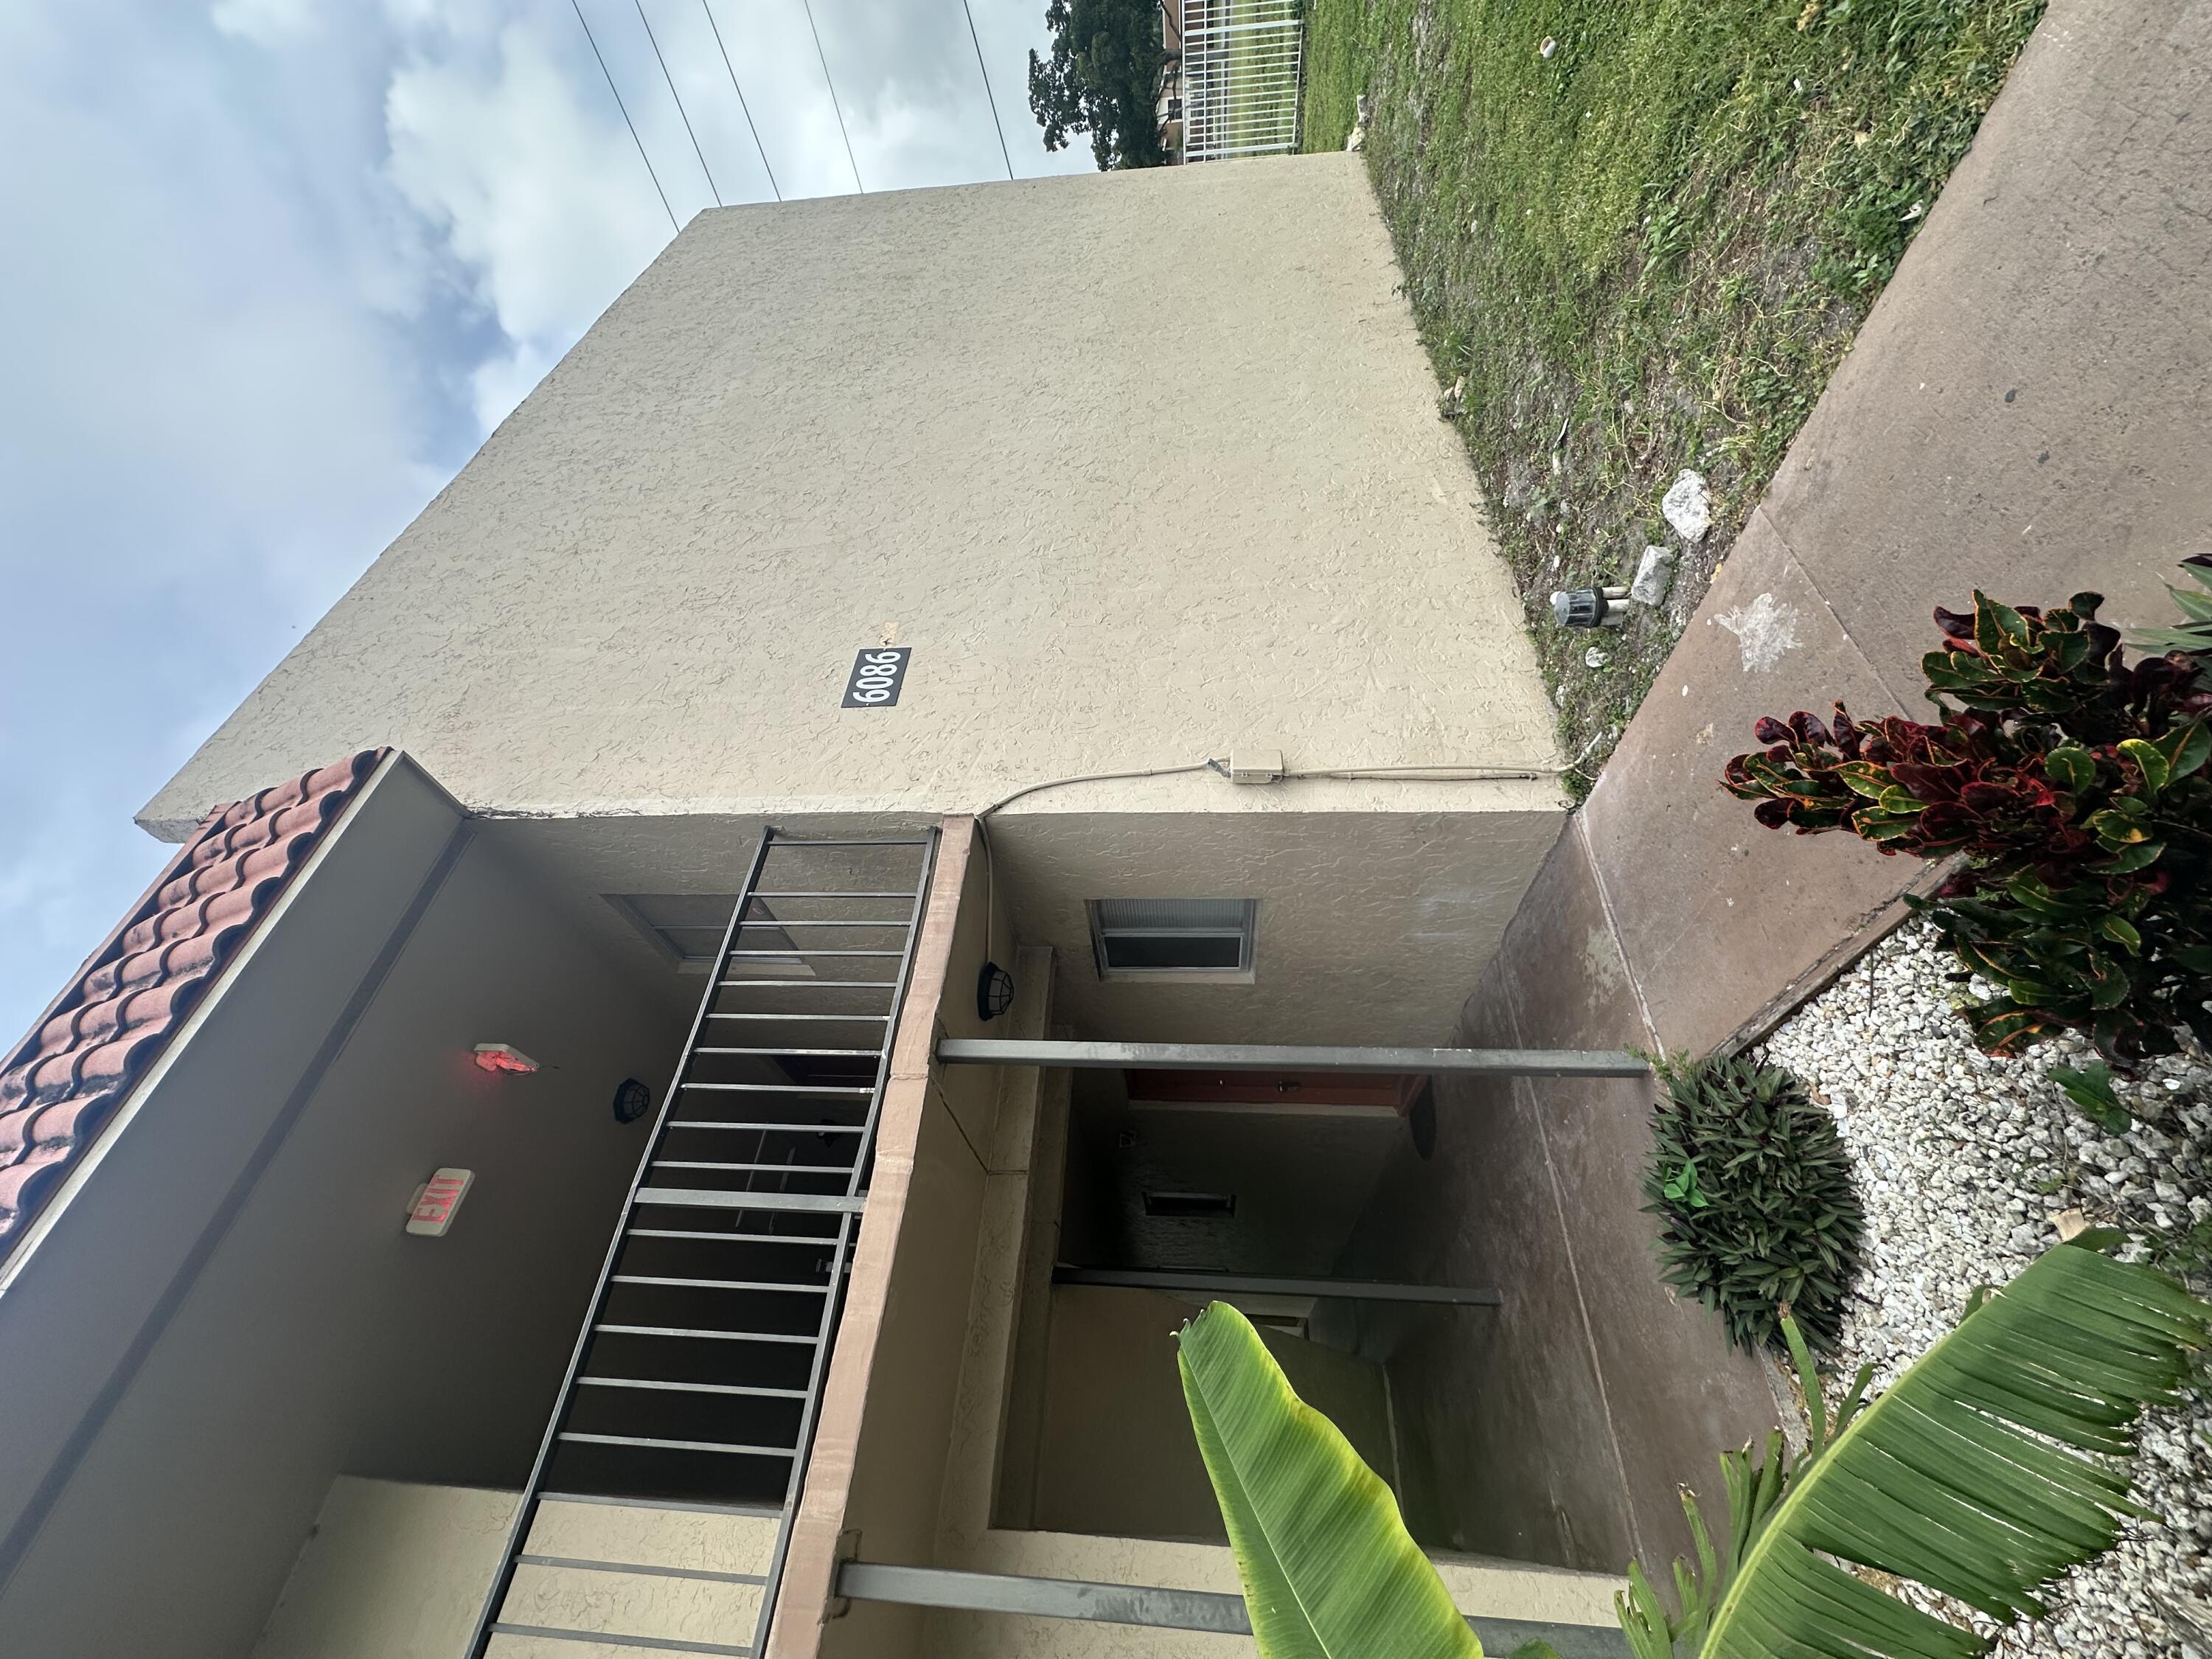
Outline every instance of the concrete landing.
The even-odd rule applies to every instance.
[[[2124,625],[2166,618],[2162,582],[2185,555],[2212,550],[2212,0],[2154,0],[2132,7],[2056,0],[1962,162],[1587,802],[1562,838],[1463,1014],[1463,1042],[1541,1046],[1643,1045],[1700,1052],[1757,1035],[1890,925],[1906,884],[1927,872],[1842,836],[1799,839],[1760,830],[1717,781],[1758,715],[1846,701],[1856,714],[1924,714],[1917,659],[1933,642],[1932,605],[1960,606],[1978,586],[2014,602],[2057,604],[2085,586],[2107,594],[2106,618]],[[1353,1271],[1512,1289],[1500,1317],[1426,1316],[1367,1334],[1389,1354],[1394,1400],[1408,1447],[1426,1439],[1439,1478],[1407,1493],[1409,1519],[1430,1544],[1617,1571],[1632,1549],[1652,1565],[1688,1545],[1674,1492],[1680,1481],[1718,1492],[1714,1454],[1773,1423],[1772,1397],[1759,1365],[1724,1347],[1717,1321],[1658,1285],[1637,1188],[1650,1091],[1632,1085],[1544,1083],[1448,1086],[1433,1163],[1401,1154],[1354,1250]]]
[[[643,1647],[699,1655],[750,1644],[777,1525],[774,1516],[640,1503],[547,1499],[542,1504],[500,1617],[506,1625],[548,1627],[565,1636],[495,1635],[488,1645],[489,1659],[625,1659]],[[252,1659],[455,1659],[466,1650],[486,1595],[497,1575],[517,1500],[516,1492],[338,1476],[255,1647]]]

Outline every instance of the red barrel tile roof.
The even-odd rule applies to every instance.
[[[296,778],[214,811],[0,1069],[0,1247],[19,1237],[285,888],[293,874],[386,752],[380,748]]]

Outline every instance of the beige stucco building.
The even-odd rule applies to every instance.
[[[1043,1607],[1040,1582],[1223,1593],[1237,1585],[1176,1383],[1172,1327],[1216,1293],[1261,1318],[1285,1369],[1389,1480],[1428,1455],[1393,1415],[1387,1346],[1326,1279],[1423,1107],[1416,1084],[1290,1064],[1241,1072],[961,1063],[948,1040],[1428,1047],[1452,1042],[1455,1016],[1564,819],[1551,713],[1462,449],[1442,422],[1382,223],[1355,158],[1322,157],[732,209],[697,218],[154,800],[141,821],[185,850],[0,1073],[0,1351],[14,1429],[0,1445],[0,1648],[62,1659],[126,1652],[327,1659],[699,1653],[863,1656],[1231,1654],[1247,1637]],[[1449,1583],[1494,1636],[1541,1623],[1568,1651],[1607,1652],[1611,1579],[1440,1551]],[[443,1232],[422,1220],[449,1170],[469,1179]]]

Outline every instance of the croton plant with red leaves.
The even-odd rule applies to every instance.
[[[1966,967],[2000,989],[1964,1010],[1983,1048],[2003,1054],[2062,1029],[2084,1032],[2107,1057],[2124,1064],[2177,1048],[2176,1025],[2212,1037],[2212,685],[2195,653],[2181,650],[2128,664],[2117,630],[2095,620],[2102,596],[2084,592],[2051,611],[2002,606],[1976,592],[1972,614],[1935,611],[1943,642],[1922,660],[1939,721],[1854,720],[1839,702],[1829,723],[1806,713],[1759,720],[1753,734],[1765,748],[1729,760],[1723,781],[1765,826],[1807,834],[1847,829],[1888,854],[1959,861],[1931,899],[1906,901],[1931,917]]]

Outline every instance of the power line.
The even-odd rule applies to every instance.
[[[991,88],[969,1],[962,0],[984,87],[1000,144],[1009,180],[1015,177],[1002,125]]]
[[[637,13],[644,27],[656,58],[663,70],[664,76],[718,208],[724,204],[685,111],[645,13],[641,0],[634,0]]]
[[[854,158],[840,105],[829,70],[811,8],[811,0],[805,0],[805,11],[817,50],[817,55],[832,100],[833,106],[857,187],[862,194],[866,192]]]
[[[739,99],[741,110],[744,113],[777,201],[781,201],[781,192],[741,88],[708,1],[701,0],[702,9],[706,14],[724,61],[733,88]]]
[[[680,228],[634,124],[593,37],[577,0],[572,0],[572,6],[598,61],[643,162],[662,202],[672,228],[680,234]]]

